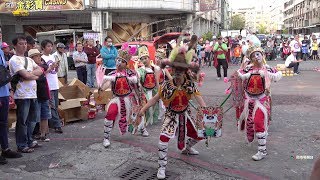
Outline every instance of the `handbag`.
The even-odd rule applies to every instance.
[[[20,81],[20,77],[22,77],[17,73],[13,75],[11,81],[11,88],[14,92],[16,91],[16,87],[19,81]],[[25,58],[25,63],[24,68],[27,69],[28,65],[28,61],[26,57]]]

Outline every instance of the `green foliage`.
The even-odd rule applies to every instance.
[[[208,40],[211,41],[213,34],[211,31],[208,32],[202,35],[202,37],[204,41]]]
[[[267,26],[264,24],[259,24],[258,29],[258,33],[261,34],[268,34],[267,30]]]
[[[231,18],[231,24],[230,29],[234,30],[238,30],[246,28],[245,27],[245,22],[246,24],[245,18],[240,14],[236,14],[238,15],[233,15]]]
[[[289,32],[287,28],[283,28],[282,30],[282,34],[289,34]]]

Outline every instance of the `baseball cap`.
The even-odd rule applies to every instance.
[[[1,48],[5,48],[10,46],[6,43],[6,42],[2,42],[2,44]]]
[[[26,38],[27,44],[32,44],[32,45],[36,43],[34,42],[36,42],[34,38],[30,36],[27,36]]]
[[[35,55],[41,55],[41,54],[38,49],[30,49],[28,52],[28,57],[33,57]]]
[[[65,48],[65,45],[63,43],[59,43],[55,46],[58,48]]]

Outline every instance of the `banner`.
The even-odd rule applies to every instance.
[[[200,0],[200,11],[206,11],[215,10],[217,8],[216,5],[216,0]]]
[[[8,13],[18,11],[16,12],[35,11],[56,11],[75,10],[83,10],[84,8],[84,4],[83,0],[0,0],[0,13]]]
[[[99,39],[99,33],[83,33],[83,38],[86,39],[94,39],[95,40]]]

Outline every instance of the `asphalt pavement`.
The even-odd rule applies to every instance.
[[[201,154],[197,156],[189,156],[183,155],[177,150],[175,140],[170,141],[169,152],[168,179],[204,180],[211,179],[252,179],[256,180],[263,179],[273,179],[277,180],[288,179],[292,180],[308,179],[314,162],[319,157],[320,123],[319,119],[320,115],[320,84],[319,80],[320,74],[312,69],[320,66],[320,61],[307,61],[300,64],[301,75],[289,77],[284,77],[278,82],[272,84],[273,103],[272,118],[267,142],[268,156],[263,160],[258,162],[252,161],[251,156],[257,152],[257,143],[247,144],[245,138],[245,134],[236,130],[235,112],[233,108],[224,115],[223,130],[223,137],[215,139],[210,139],[208,148],[203,141],[194,146]],[[9,160],[9,164],[0,167],[0,179],[115,179],[154,179],[157,166],[157,145],[161,123],[156,124],[148,127],[150,137],[135,136],[128,134],[120,136],[116,126],[112,132],[111,141],[111,147],[106,149],[102,145],[104,112],[100,112],[95,120],[80,121],[65,125],[63,135],[50,133],[51,142],[43,143],[43,147],[38,149],[32,154],[24,154],[24,158]],[[219,105],[226,96],[223,91],[229,86],[221,80],[216,81],[216,70],[210,66],[202,69],[206,74],[204,86],[199,89],[208,105]],[[14,133],[10,130],[10,146],[15,150]],[[272,66],[285,62],[279,60],[267,62]],[[230,66],[229,75],[238,67]],[[71,70],[69,78],[71,79],[77,75]],[[227,102],[224,107],[226,109],[231,105]],[[309,159],[304,159],[305,155]]]

